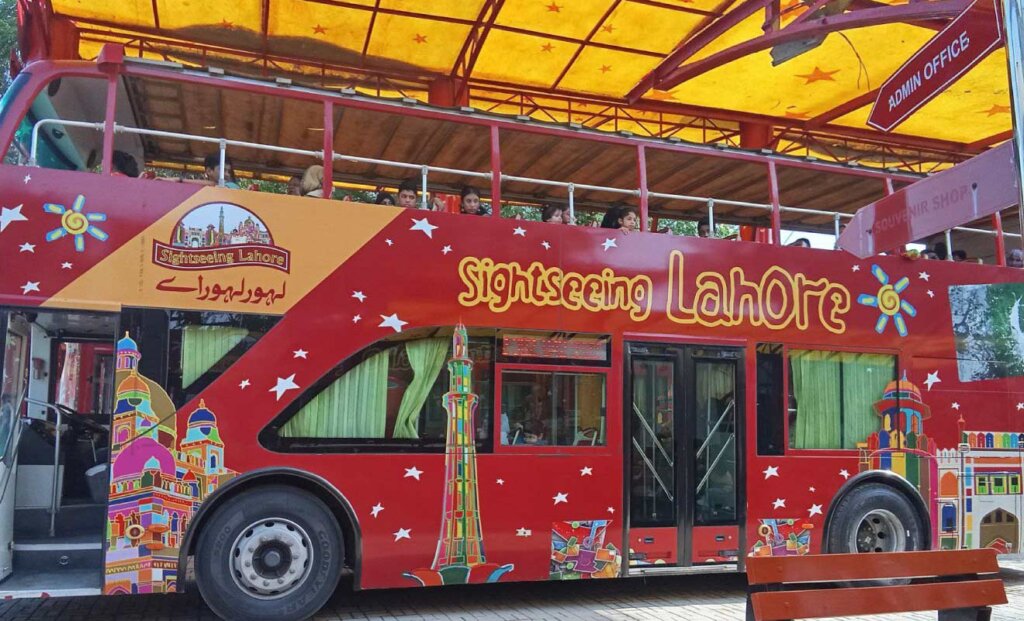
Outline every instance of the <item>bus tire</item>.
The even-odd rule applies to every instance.
[[[196,581],[205,602],[222,619],[291,621],[309,618],[325,604],[337,588],[344,562],[343,536],[337,520],[323,502],[307,491],[283,485],[267,485],[243,492],[218,508],[205,524],[197,543],[195,559]]]
[[[856,487],[843,497],[835,508],[827,535],[826,550],[830,553],[862,553],[924,550],[925,529],[911,500],[891,486],[880,483],[866,483]]]

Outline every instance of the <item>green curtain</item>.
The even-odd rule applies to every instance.
[[[182,332],[181,362],[182,372],[182,388],[186,389],[210,369],[250,333],[246,328],[227,326],[215,326],[187,325]]]
[[[389,366],[389,350],[377,354],[355,366],[317,395],[283,426],[280,433],[284,437],[327,438],[384,438],[386,429],[388,370]]]
[[[842,359],[843,401],[843,425],[842,442],[843,448],[856,448],[857,442],[866,442],[869,435],[880,429],[880,421],[873,408],[873,404],[882,397],[887,384],[895,379],[895,362],[893,357],[888,355],[859,353],[861,354],[844,354]]]
[[[833,352],[792,350],[789,355],[793,391],[797,406],[794,436],[790,447],[798,449],[839,449],[841,444],[840,354]]]
[[[443,338],[421,339],[408,342],[405,346],[408,359],[414,374],[413,379],[407,387],[401,402],[395,424],[393,437],[397,439],[418,439],[419,418],[425,402],[439,375],[448,353],[449,339]]]

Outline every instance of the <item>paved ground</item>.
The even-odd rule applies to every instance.
[[[730,621],[744,618],[744,577],[737,575],[672,577],[569,583],[503,584],[460,588],[371,591],[354,594],[341,590],[316,619],[322,621],[349,619],[377,619],[391,621],[510,621],[530,620],[573,621],[608,620],[646,621],[663,620],[693,621],[697,620]],[[7,621],[58,619],[62,621],[155,621],[202,620],[215,618],[195,594],[162,596],[104,597],[22,600],[0,603],[0,619]],[[995,609],[992,620],[1017,621],[1024,619],[1024,563],[1023,559],[1001,563],[1010,603]],[[934,621],[937,615],[933,612],[910,615],[896,615],[885,618]]]

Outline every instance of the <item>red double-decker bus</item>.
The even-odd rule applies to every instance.
[[[860,260],[845,252],[782,246],[781,230],[832,232],[859,207],[921,178],[911,173],[594,131],[460,109],[443,109],[129,58],[110,45],[94,61],[38,61],[20,70],[0,109],[0,141],[11,155],[0,169],[0,329],[5,335],[0,433],[0,593],[6,597],[181,592],[190,572],[209,606],[223,618],[300,619],[315,613],[347,572],[358,589],[537,580],[567,580],[742,570],[747,556],[985,547],[1016,553],[1021,545],[1024,384],[1021,271],[1002,266],[923,260],[897,253]],[[412,175],[416,205],[471,184],[496,213],[485,217],[244,189],[252,178],[286,179],[320,164],[320,197],[340,183],[391,191]],[[555,204],[573,212],[635,206],[643,231],[499,218],[501,202]],[[1002,264],[1004,231],[973,226],[947,238],[981,256],[985,238]],[[710,238],[649,232],[653,218],[709,219]],[[715,220],[745,227],[739,241],[715,238]]]

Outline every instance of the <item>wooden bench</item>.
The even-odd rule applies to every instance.
[[[998,575],[999,569],[994,549],[771,557],[747,557],[746,564],[748,580],[747,621],[771,621],[938,610],[939,621],[987,621],[991,615],[991,606],[1007,602],[1004,586]],[[833,584],[910,578],[910,584],[850,586]]]

